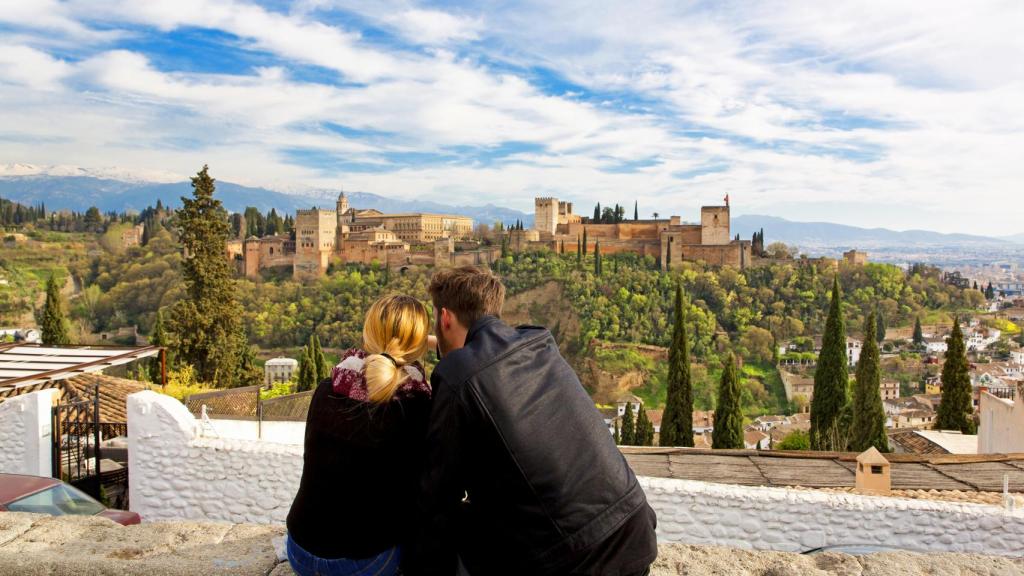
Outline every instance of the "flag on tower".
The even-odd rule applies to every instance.
[[[729,204],[729,196],[727,193],[724,199],[726,206],[730,205]]]

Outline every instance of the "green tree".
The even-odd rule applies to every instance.
[[[634,221],[638,221],[639,220],[638,209],[638,201],[635,201],[634,210]]]
[[[309,346],[311,359],[315,369],[316,381],[319,382],[330,376],[330,367],[322,350],[319,338],[317,334],[313,333],[310,338]]]
[[[625,411],[622,417],[621,436],[621,444],[629,446],[636,445],[634,412],[632,404],[627,402],[625,406]]]
[[[741,407],[741,393],[736,370],[736,357],[730,353],[726,360],[724,365],[719,387],[714,419],[714,427],[712,437],[712,447],[718,449],[741,449],[745,447],[743,433],[743,419]]]
[[[881,343],[885,341],[886,331],[886,323],[884,315],[880,310],[876,314],[876,323],[874,327],[876,343]]]
[[[665,407],[660,431],[659,444],[663,446],[676,446],[693,447],[693,427],[692,423],[693,397],[689,355],[689,347],[684,320],[682,286],[677,284],[675,297],[673,334],[669,352],[668,376]]]
[[[881,452],[888,452],[889,448],[885,428],[885,415],[880,392],[881,375],[880,370],[880,353],[875,337],[876,318],[874,313],[870,313],[865,320],[865,336],[856,370],[856,382],[853,395],[852,422],[850,433],[850,449],[856,452],[862,452],[873,446]]]
[[[596,276],[602,276],[602,257],[600,249],[600,240],[597,240],[595,244],[594,255],[594,267]]]
[[[579,235],[577,238],[577,248],[576,257],[577,267],[582,267],[582,258],[583,254],[581,241]]]
[[[588,237],[586,227],[583,231],[582,246],[582,256],[586,256],[588,248]]]
[[[941,375],[942,393],[934,428],[942,430],[958,430],[963,434],[976,434],[976,425],[973,418],[972,390],[963,336],[958,319],[954,319],[953,331],[947,341],[947,350]]]
[[[152,332],[149,339],[149,345],[165,347],[164,360],[170,370],[172,360],[170,348],[170,341],[164,325],[163,314],[162,310],[158,310],[156,314],[156,318]],[[150,361],[149,368],[150,381],[156,383],[161,383],[163,378],[163,368],[159,355]]]
[[[836,275],[833,284],[831,302],[823,336],[822,347],[814,377],[814,391],[811,407],[811,425],[810,432],[811,448],[815,450],[832,451],[841,451],[845,449],[845,431],[840,429],[841,413],[847,403],[848,369],[846,346],[846,334],[841,305],[841,289]]]
[[[920,317],[915,317],[915,322],[913,332],[912,341],[915,346],[920,346],[924,344],[924,339],[922,326],[921,324]]]
[[[809,436],[807,432],[802,430],[794,430],[785,437],[776,445],[772,448],[778,450],[810,450],[810,445]]]
[[[199,379],[217,386],[230,386],[239,364],[238,357],[245,343],[241,322],[242,309],[235,297],[236,286],[231,265],[225,257],[225,245],[230,232],[230,226],[220,201],[214,198],[215,189],[214,180],[208,173],[208,166],[204,167],[192,180],[193,198],[182,197],[183,207],[177,212],[180,240],[185,250],[186,256],[182,264],[182,274],[186,289],[186,298],[179,302],[174,309],[174,331],[177,336],[177,355],[182,362],[193,365]]]
[[[634,437],[638,446],[653,446],[654,431],[653,424],[648,417],[646,409],[641,404],[635,426],[635,432]]]
[[[42,343],[49,346],[58,346],[70,344],[68,321],[65,316],[61,293],[55,274],[51,273],[46,284],[46,297],[41,320]]]
[[[302,392],[314,389],[316,385],[316,370],[313,362],[309,354],[308,346],[302,348],[299,360],[296,388],[296,392]]]
[[[619,426],[618,419],[614,419],[614,429],[613,438],[616,445],[621,445],[621,436]]]
[[[253,386],[259,386],[263,384],[263,375],[256,363],[255,353],[252,347],[246,342],[242,348],[241,352],[238,357],[239,363],[234,383],[236,387]]]

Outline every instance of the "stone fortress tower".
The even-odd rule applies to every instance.
[[[338,216],[335,210],[324,210],[315,208],[310,210],[297,210],[295,224],[296,238],[293,276],[295,280],[310,280],[320,277],[327,268],[334,253],[337,240]]]

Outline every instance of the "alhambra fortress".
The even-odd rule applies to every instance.
[[[449,266],[490,264],[501,256],[501,247],[485,244],[474,238],[474,221],[468,217],[442,214],[416,213],[384,213],[378,210],[353,208],[342,191],[333,210],[315,208],[297,211],[295,219],[295,239],[281,235],[230,240],[227,247],[228,256],[245,276],[256,279],[264,269],[291,268],[294,280],[305,281],[324,276],[332,263],[376,263],[392,268],[413,265]],[[572,203],[552,198],[535,198],[535,225],[530,229],[507,230],[508,247],[514,252],[548,250],[564,253],[591,253],[599,249],[602,254],[631,253],[655,258],[663,269],[670,269],[685,261],[703,261],[713,265],[726,265],[741,269],[751,266],[754,256],[763,254],[763,237],[756,235],[753,241],[730,235],[730,205],[701,207],[700,223],[684,223],[679,215],[664,219],[638,219],[604,223],[574,214]]]

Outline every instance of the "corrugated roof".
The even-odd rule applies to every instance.
[[[161,348],[157,346],[134,347],[78,346],[43,346],[31,344],[9,344],[0,346],[0,392],[50,381],[63,380],[87,373],[96,373],[108,368],[129,363],[144,358],[156,356],[160,353]]]

